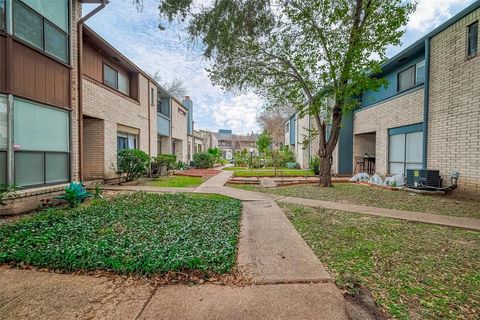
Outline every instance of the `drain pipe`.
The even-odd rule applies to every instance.
[[[424,97],[423,120],[423,152],[422,167],[427,170],[427,164],[428,160],[427,156],[428,148],[428,127],[429,105],[429,92],[430,70],[430,39],[428,36],[425,40],[425,70],[424,93]]]
[[[77,42],[78,58],[77,65],[78,77],[77,82],[78,98],[78,160],[79,158],[78,167],[78,180],[83,182],[83,154],[84,156],[83,147],[83,67],[82,63],[83,55],[83,26],[86,21],[97,13],[101,10],[108,4],[109,0],[101,0],[101,4],[78,21],[77,28]]]

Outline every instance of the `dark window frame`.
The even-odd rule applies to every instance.
[[[400,93],[409,90],[413,88],[417,85],[416,82],[416,64],[414,64],[402,70],[397,73],[397,93]],[[408,70],[412,69],[413,67],[413,85],[412,85],[407,88],[400,90],[400,75]]]
[[[109,88],[114,90],[123,96],[133,99],[132,95],[131,86],[131,78],[130,73],[127,72],[126,74],[119,71],[119,69],[114,67],[109,63],[105,61],[103,61],[102,68],[102,84],[103,84]],[[107,83],[105,79],[105,66],[106,66],[116,72],[116,85],[114,86]],[[119,90],[119,76],[120,74],[128,79],[128,90],[129,94],[128,95],[125,93]]]
[[[478,36],[479,26],[479,22],[478,20],[472,23],[467,26],[467,44],[466,48],[467,58],[471,58],[476,56],[478,52]],[[474,26],[476,27],[475,49],[475,51],[473,52],[471,52],[471,43],[472,45],[471,38],[471,31]]]
[[[68,6],[68,10],[67,14],[69,30],[67,32],[60,28],[52,21],[42,15],[34,9],[27,4],[20,0],[12,0],[12,34],[17,38],[23,42],[27,43],[37,49],[41,50],[43,53],[52,58],[68,65],[70,65],[70,31],[71,33],[70,26],[71,22],[70,11],[70,5]],[[42,37],[42,44],[41,48],[27,40],[21,38],[16,36],[15,27],[14,15],[14,11],[15,3],[18,3],[18,5],[23,6],[26,10],[30,11],[42,19],[42,31],[41,29]],[[65,35],[66,35],[67,39],[67,60],[65,61],[51,53],[47,52],[45,46],[45,23],[51,24],[50,25]],[[6,9],[5,11],[5,19],[6,17]]]

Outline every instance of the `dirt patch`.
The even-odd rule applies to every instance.
[[[347,313],[350,320],[385,320],[389,319],[385,313],[377,306],[369,290],[364,287],[360,287],[358,293],[354,294],[348,293],[343,293],[346,300],[347,309]]]

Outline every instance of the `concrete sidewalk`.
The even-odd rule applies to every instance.
[[[317,208],[321,208],[352,212],[360,213],[410,221],[432,224],[449,227],[452,227],[475,231],[480,231],[480,219],[450,216],[400,210],[374,207],[335,202],[292,197],[281,197],[274,199],[280,202],[288,203]]]
[[[243,209],[237,261],[240,268],[252,277],[253,284],[245,287],[233,287],[207,284],[194,286],[174,285],[163,287],[153,286],[146,283],[125,281],[118,277],[72,276],[30,270],[0,269],[0,319],[230,319],[348,319],[346,302],[340,291],[332,282],[330,275],[301,237],[275,202],[276,196],[224,187],[233,172],[223,171],[195,189],[142,187],[138,186],[118,186],[108,189],[120,191],[173,192],[217,193],[243,200]]]

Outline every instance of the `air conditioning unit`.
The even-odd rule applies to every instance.
[[[439,174],[439,170],[421,169],[407,169],[407,186],[410,188],[423,188],[428,187],[437,188],[441,188],[441,179]]]

